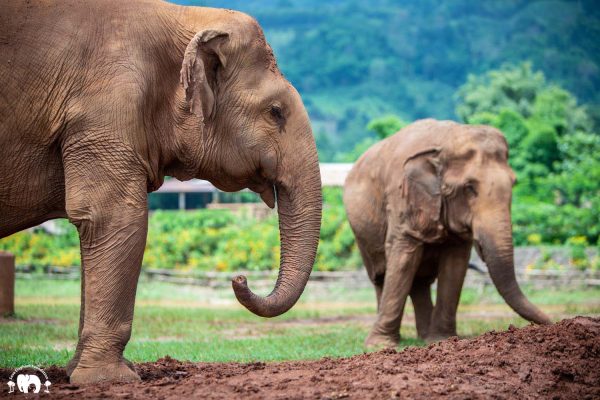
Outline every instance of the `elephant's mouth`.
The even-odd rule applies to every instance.
[[[273,209],[275,206],[276,193],[276,189],[275,185],[271,185],[266,188],[266,189],[259,193],[260,196],[263,201],[269,208]]]
[[[256,193],[260,196],[262,200],[268,207],[272,209],[275,207],[276,199],[276,184],[267,179],[263,179],[262,182],[253,182],[248,185],[248,189]]]
[[[276,202],[276,196],[277,192],[276,188],[277,184],[270,179],[264,177],[260,172],[251,177],[240,180],[222,180],[224,179],[216,180],[211,180],[211,183],[219,190],[227,192],[236,192],[241,190],[248,189],[260,196],[262,200],[269,208],[274,209]]]
[[[484,253],[482,248],[479,242],[478,241],[474,241],[474,246],[476,250],[476,251],[481,259],[484,263],[486,262],[484,257]]]

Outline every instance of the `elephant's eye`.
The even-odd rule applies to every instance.
[[[475,197],[478,195],[477,190],[474,183],[468,183],[464,186],[466,194],[470,197]]]
[[[273,105],[270,110],[270,114],[274,121],[275,121],[281,128],[285,122],[285,118],[283,112],[283,111],[280,106]]]

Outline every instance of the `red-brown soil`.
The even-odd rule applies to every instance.
[[[528,399],[533,398],[556,399],[600,399],[600,319],[578,317],[549,326],[531,326],[521,329],[510,328],[504,332],[490,332],[476,338],[461,340],[454,338],[423,348],[409,348],[399,352],[388,350],[342,359],[329,359],[275,363],[196,363],[182,362],[166,357],[154,363],[144,363],[136,366],[143,382],[128,384],[106,384],[83,387],[68,384],[63,368],[51,367],[46,370],[52,382],[51,391],[52,398],[66,398],[181,399],[190,398],[297,399],[308,398],[331,399],[349,398],[404,399]],[[0,369],[0,377],[8,376],[10,371]],[[4,386],[0,396],[7,394]]]

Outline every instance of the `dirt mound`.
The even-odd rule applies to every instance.
[[[284,399],[305,398],[378,398],[385,399],[394,398],[427,399],[442,397],[452,399],[507,398],[600,399],[600,319],[578,317],[549,326],[531,326],[521,329],[510,327],[508,331],[487,333],[477,338],[461,340],[454,338],[423,348],[410,348],[399,352],[388,350],[342,359],[325,359],[314,361],[239,364],[235,363],[196,363],[181,362],[167,357],[154,362],[136,365],[143,382],[131,384],[109,384],[81,387],[68,384],[63,370],[55,367],[46,369],[53,384],[51,388],[52,398],[161,398],[165,399],[196,398],[238,398],[253,399],[276,398]],[[2,370],[1,377],[10,376],[10,371]]]

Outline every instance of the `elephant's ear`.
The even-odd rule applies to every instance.
[[[209,84],[209,80],[207,76],[207,69],[206,60],[216,56],[215,62],[220,63],[224,68],[226,65],[226,59],[222,51],[221,47],[224,41],[228,38],[229,33],[217,30],[205,30],[199,32],[192,38],[185,51],[180,76],[180,81],[186,93],[186,100],[190,106],[190,111],[203,120],[211,117],[214,105],[214,95],[213,90]]]
[[[404,162],[403,175],[400,192],[405,203],[403,219],[408,234],[418,239],[426,241],[434,240],[443,235],[444,230],[441,220],[442,197],[441,192],[442,172],[439,157],[441,148],[431,148],[412,155]]]

